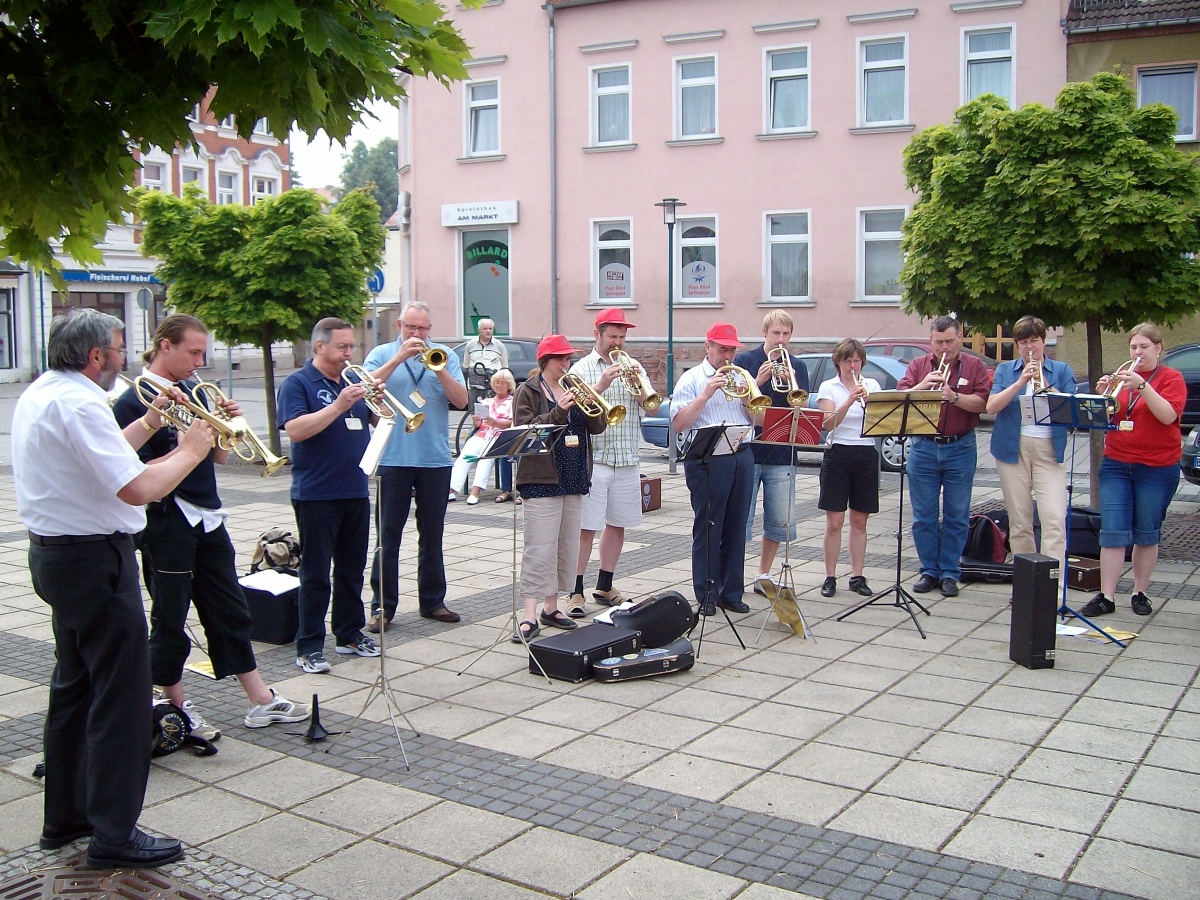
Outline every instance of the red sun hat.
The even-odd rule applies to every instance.
[[[708,341],[725,347],[741,348],[743,345],[739,342],[736,329],[732,324],[724,323],[715,323],[708,331],[706,337]]]
[[[597,314],[594,324],[597,329],[604,325],[617,325],[632,328],[636,327],[633,323],[629,322],[626,318],[623,310],[619,308],[606,308]]]
[[[570,355],[580,352],[575,348],[573,348],[565,336],[552,334],[542,339],[537,347],[536,356],[539,361],[547,357]]]

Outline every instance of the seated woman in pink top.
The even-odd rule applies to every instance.
[[[473,420],[477,430],[466,442],[452,468],[449,500],[454,501],[464,490],[471,464],[477,462],[475,477],[467,500],[468,506],[477,504],[480,493],[490,480],[493,464],[493,459],[478,460],[479,454],[483,452],[493,437],[512,425],[512,400],[516,386],[514,377],[509,369],[502,369],[493,374],[490,384],[496,395],[489,400],[489,414],[484,417],[473,416]]]

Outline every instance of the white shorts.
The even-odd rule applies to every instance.
[[[621,528],[635,527],[642,525],[642,504],[639,466],[634,465],[617,467],[596,463],[592,472],[590,493],[584,497],[581,518],[581,529],[589,531],[601,531],[606,524]]]

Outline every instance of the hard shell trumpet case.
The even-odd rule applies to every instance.
[[[607,683],[630,680],[691,669],[695,661],[694,650],[689,638],[681,637],[664,647],[643,649],[639,652],[603,659],[594,664],[594,675],[598,682]]]

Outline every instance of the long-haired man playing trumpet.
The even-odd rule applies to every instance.
[[[416,300],[405,303],[398,318],[399,340],[377,346],[368,354],[363,367],[384,383],[388,392],[412,411],[425,414],[424,425],[411,433],[396,428],[387,442],[378,471],[380,488],[377,514],[379,545],[371,570],[373,617],[368,630],[378,632],[396,615],[399,589],[399,553],[412,499],[415,495],[418,542],[418,593],[420,616],[447,623],[459,622],[460,617],[444,605],[447,591],[443,552],[443,538],[453,463],[447,438],[450,405],[463,409],[468,403],[468,393],[458,357],[445,346],[428,343],[432,327],[429,306]],[[447,357],[446,366],[437,371],[425,365],[421,356],[430,349],[441,350]]]
[[[618,307],[601,310],[594,322],[595,345],[591,353],[573,365],[569,371],[585,379],[611,406],[623,406],[628,414],[620,423],[612,424],[593,438],[593,466],[590,492],[583,499],[579,553],[575,586],[568,602],[568,615],[577,619],[583,617],[585,602],[583,576],[591,555],[596,532],[601,531],[599,546],[599,572],[592,599],[604,606],[618,606],[625,598],[613,586],[613,577],[622,548],[626,528],[639,526],[642,521],[639,451],[641,411],[646,398],[634,394],[619,367],[611,362],[612,351],[623,349],[628,329],[635,327]],[[629,359],[628,364],[644,378],[645,370],[637,361]]]

